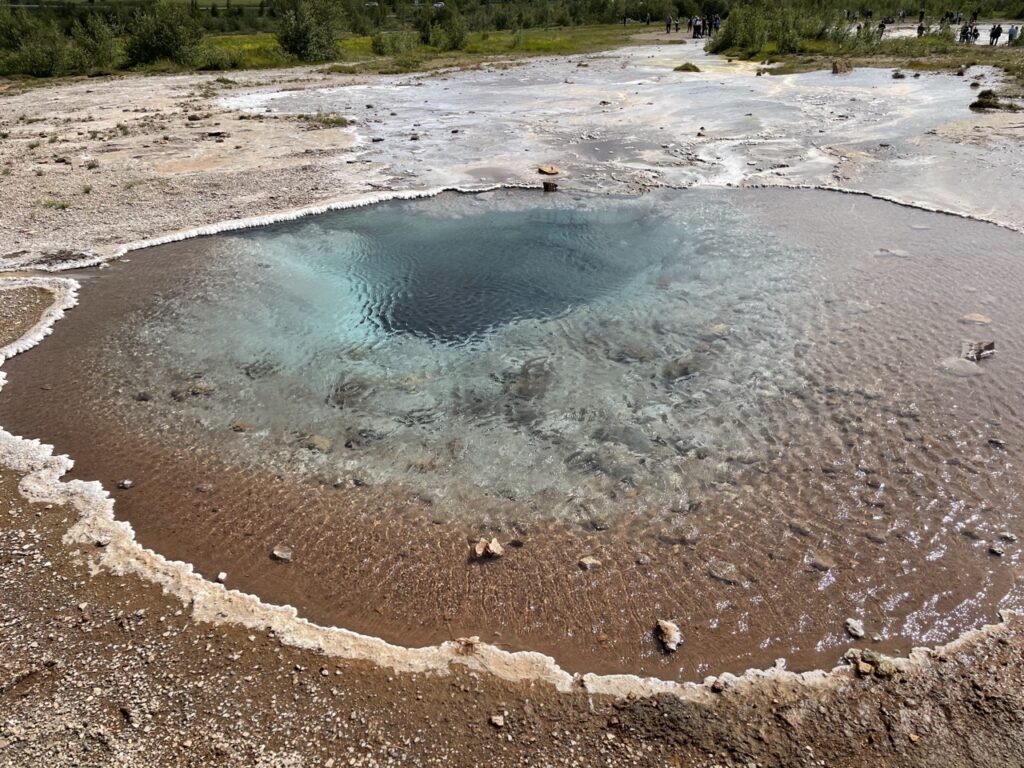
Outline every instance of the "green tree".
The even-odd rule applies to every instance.
[[[337,38],[339,23],[338,14],[330,0],[296,0],[282,15],[277,38],[280,45],[287,52],[304,61],[313,62],[329,61],[337,57]]]
[[[191,63],[197,51],[203,32],[199,22],[190,15],[185,6],[173,4],[167,0],[161,0],[149,10],[137,13],[125,42],[125,51],[129,65],[146,64],[165,59],[184,65]]]

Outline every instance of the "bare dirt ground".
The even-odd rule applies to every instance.
[[[193,620],[192,610],[145,581],[96,568],[94,551],[61,543],[74,513],[56,505],[28,504],[17,490],[18,476],[3,469],[0,479],[0,766],[57,765],[448,765],[1024,766],[1024,624],[1019,617],[908,661],[854,654],[851,666],[807,685],[786,677],[723,678],[693,697],[611,698],[580,690],[562,694],[545,683],[509,682],[456,665],[447,675],[399,673],[363,662],[342,662],[285,644],[275,633]],[[380,86],[307,70],[212,75],[86,80],[1,96],[0,141],[0,259],[6,267],[59,267],[86,252],[109,256],[125,243],[218,222],[356,198],[385,190],[537,182],[536,164],[557,161],[571,181],[627,191],[649,186],[718,183],[834,184],[960,210],[1020,228],[1018,142],[1023,126],[1011,116],[919,124],[933,102],[913,83],[894,84],[912,130],[883,111],[852,115],[812,93],[792,96],[801,113],[773,116],[768,105],[791,91],[790,80],[759,86],[754,107],[701,113],[681,98],[670,109],[626,76],[614,86],[583,83],[587,72],[626,70],[628,60],[611,57],[564,62],[582,83],[563,103],[530,81],[532,68],[467,73],[486,89],[493,78],[522,77],[515,104],[490,105],[517,114],[487,134],[488,104],[438,103],[452,84],[443,73]],[[44,294],[0,290],[0,346],[20,337],[45,306]],[[302,115],[338,111],[357,120],[353,126],[330,126]],[[266,92],[286,100],[299,90],[309,109],[267,107]],[[356,84],[343,110],[323,87]],[[983,163],[980,180],[961,173],[965,163]],[[464,150],[451,147],[466,129],[477,133]],[[652,133],[637,138],[629,127],[643,123]],[[853,143],[856,122],[868,138]],[[787,134],[782,122],[801,126]]]

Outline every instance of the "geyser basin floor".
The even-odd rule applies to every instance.
[[[42,346],[6,364],[10,380],[0,401],[0,422],[16,433],[42,438],[75,458],[79,477],[135,483],[117,494],[117,513],[133,523],[143,544],[276,602],[293,603],[307,616],[410,645],[467,635],[550,653],[569,668],[687,678],[769,664],[782,655],[796,668],[832,664],[847,642],[842,621],[858,617],[883,650],[945,640],[992,617],[996,607],[1019,607],[1017,534],[1020,359],[1014,337],[1024,324],[1021,236],[991,226],[846,195],[789,191],[668,191],[630,200],[502,193],[390,204],[155,249],[103,273],[84,273],[81,305]],[[940,366],[971,336],[996,337],[1000,353],[967,379]],[[680,653],[665,657],[650,632],[660,617],[677,621],[686,639]],[[503,559],[482,564],[469,559],[469,541],[495,534],[507,547]],[[268,552],[280,543],[295,549],[293,563],[272,562]],[[962,325],[970,311],[990,316],[991,327]],[[584,572],[577,563],[588,554],[602,566]]]

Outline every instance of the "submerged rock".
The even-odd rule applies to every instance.
[[[983,375],[984,371],[977,363],[958,357],[949,357],[940,361],[938,365],[939,370],[944,373],[955,377],[964,378],[974,377]]]
[[[123,479],[117,482],[117,487],[120,489],[129,489],[133,487],[134,483],[131,479]]]
[[[727,324],[721,323],[717,323],[707,327],[701,332],[700,337],[701,341],[709,342],[723,339],[730,335],[732,329]]]
[[[292,562],[294,554],[292,548],[286,545],[279,545],[272,548],[271,555],[272,559],[282,562]]]
[[[371,388],[369,383],[357,378],[343,378],[338,379],[325,401],[329,405],[342,408],[350,406],[356,401],[368,394]]]
[[[808,564],[815,570],[822,572],[827,572],[836,567],[835,563],[827,554],[816,552],[812,552],[808,554]]]
[[[192,380],[189,385],[188,394],[194,397],[208,397],[214,390],[213,385],[201,378],[197,378]]]
[[[687,356],[678,357],[665,363],[662,368],[662,376],[665,381],[672,382],[691,376],[696,372],[696,367],[692,358]]]
[[[491,538],[489,541],[485,538],[481,538],[474,546],[473,552],[476,559],[498,558],[504,555],[504,550],[499,541],[495,538]]]
[[[983,325],[988,325],[992,323],[992,319],[983,314],[977,313],[970,313],[963,316],[959,321],[964,324]]]
[[[543,397],[547,392],[555,376],[544,359],[537,358],[526,362],[517,371],[505,374],[503,381],[503,388],[506,394],[522,399],[537,399]]]
[[[678,625],[673,622],[665,620],[659,620],[657,623],[657,628],[659,639],[666,650],[670,652],[675,652],[682,643],[683,639]]]
[[[586,571],[593,570],[601,566],[601,561],[592,556],[588,555],[581,558],[578,562],[580,568]]]
[[[717,558],[713,558],[709,562],[707,568],[707,572],[713,579],[729,585],[738,585],[741,581],[741,576],[739,570],[733,563]]]
[[[961,357],[966,360],[971,361],[978,361],[995,355],[995,341],[983,340],[985,341],[963,341],[961,348]]]
[[[865,637],[866,633],[864,629],[863,621],[851,618],[847,618],[844,623],[845,630],[852,638],[859,639]]]
[[[307,435],[302,438],[302,443],[304,447],[311,451],[322,453],[329,453],[332,447],[332,441],[326,436],[318,434]]]

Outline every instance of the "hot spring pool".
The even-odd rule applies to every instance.
[[[794,667],[832,662],[845,644],[844,618],[862,618],[882,649],[945,640],[1004,606],[1019,605],[1017,531],[1021,424],[1019,331],[1024,327],[1022,236],[983,224],[848,195],[776,190],[664,191],[637,198],[502,192],[387,203],[142,251],[108,271],[83,273],[82,306],[38,349],[11,362],[0,423],[71,453],[82,477],[135,481],[131,491],[117,491],[117,513],[133,522],[143,543],[276,601],[295,603],[309,617],[416,645],[465,633],[550,652],[571,667],[690,677],[789,657]],[[950,365],[964,338],[996,338],[999,355],[973,370]],[[659,617],[684,627],[686,653],[663,657],[649,632]],[[493,535],[509,546],[502,560],[482,564],[469,557],[469,543]],[[282,541],[297,552],[286,568],[266,557]],[[585,554],[602,562],[589,572],[576,565]],[[966,324],[967,313],[982,313],[988,324]]]

